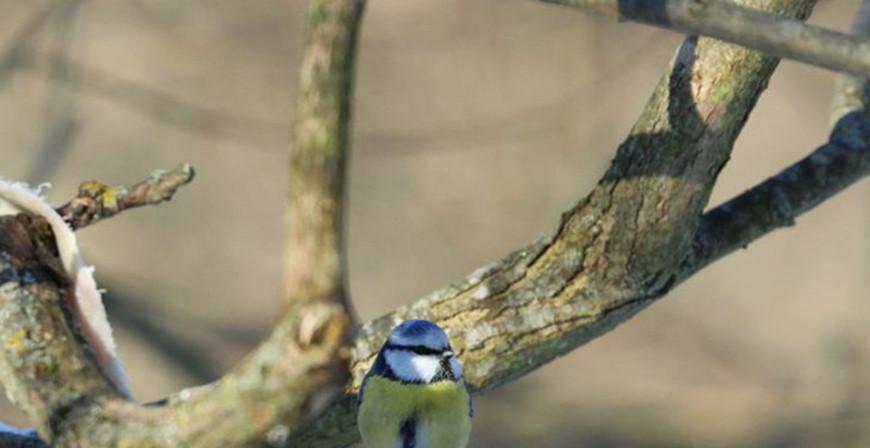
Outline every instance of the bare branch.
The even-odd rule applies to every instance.
[[[842,74],[836,83],[832,108],[832,118],[837,120],[828,142],[803,159],[771,178],[712,210],[704,215],[696,237],[693,252],[686,262],[681,277],[688,277],[712,262],[750,243],[761,236],[777,228],[793,225],[796,217],[870,174],[870,117],[868,113],[868,84],[866,79]],[[870,34],[870,0],[865,0],[856,15],[853,31],[862,36]]]
[[[686,278],[709,264],[738,249],[743,248],[756,239],[775,229],[793,225],[796,217],[870,174],[870,117],[867,110],[868,98],[867,79],[841,74],[835,87],[832,116],[836,121],[828,142],[800,161],[753,188],[704,214],[696,236],[693,251],[684,264],[681,278]],[[870,35],[870,0],[865,0],[856,15],[853,29],[856,35]]]
[[[859,77],[843,74],[837,77],[831,111],[831,121],[833,125],[843,117],[853,111],[860,110],[867,114],[867,105],[870,100],[870,86],[868,86],[867,77]],[[867,37],[870,33],[870,1],[865,0],[860,7],[856,15],[853,25],[853,33],[858,36]]]
[[[80,184],[77,196],[64,205],[56,210],[73,229],[79,229],[111,217],[125,210],[148,205],[154,205],[170,200],[178,189],[193,180],[195,172],[191,164],[182,164],[171,170],[156,170],[146,179],[128,188],[123,186],[111,187],[97,181],[87,181]]]
[[[302,66],[293,127],[287,224],[288,232],[285,272],[285,311],[270,336],[245,362],[200,396],[182,402],[175,407],[173,421],[186,423],[178,428],[180,435],[175,444],[186,447],[243,446],[268,440],[273,445],[282,444],[291,433],[320,414],[324,409],[343,394],[349,378],[351,331],[350,305],[346,294],[343,243],[343,204],[355,55],[358,29],[364,6],[364,0],[314,0],[310,2],[308,43]],[[216,431],[214,423],[219,421],[221,429]]]
[[[140,407],[121,398],[81,352],[62,302],[64,271],[51,256],[50,230],[40,232],[46,240],[34,247],[30,239],[35,230],[27,226],[28,215],[4,217],[0,243],[9,257],[2,259],[3,286],[0,290],[0,315],[8,318],[0,332],[6,344],[0,350],[0,373],[11,394],[36,423],[40,434],[53,446],[100,447],[107,446],[178,447],[248,446],[259,442],[282,443],[292,431],[313,418],[343,393],[350,376],[351,317],[344,283],[343,238],[343,205],[354,61],[358,29],[364,5],[364,0],[311,0],[309,40],[303,65],[295,118],[290,173],[286,306],[272,333],[246,361],[201,394],[167,403],[165,407]],[[185,165],[172,172],[161,173],[127,190],[92,182],[83,184],[78,196],[59,211],[75,225],[86,225],[130,207],[163,201],[192,177],[192,170]],[[33,322],[27,316],[45,316],[49,323]],[[34,254],[49,253],[30,263]]]
[[[680,48],[671,71],[662,79],[610,168],[595,189],[564,215],[555,233],[477,271],[460,282],[361,327],[354,355],[352,388],[356,388],[388,331],[398,322],[412,316],[436,320],[446,328],[466,366],[466,379],[480,392],[515,379],[619,325],[710,261],[780,225],[867,173],[867,123],[844,117],[828,145],[790,170],[701,218],[717,175],[729,157],[731,147],[778,62],[748,49],[705,38],[689,38]],[[0,350],[4,381],[13,384],[13,397],[41,393],[27,409],[50,442],[70,446],[108,446],[191,447],[257,445],[342,447],[357,441],[352,396],[335,403],[348,382],[349,303],[345,292],[342,243],[343,191],[355,43],[363,0],[312,0],[310,36],[294,123],[286,281],[286,309],[270,337],[241,365],[216,384],[189,398],[185,393],[161,407],[137,407],[121,399],[87,371],[72,386],[54,385],[47,391],[29,384],[34,369],[20,370],[15,343]],[[0,336],[7,342],[16,328],[29,324],[13,302],[29,302],[6,292],[7,285],[29,288],[28,271],[47,286],[46,301],[58,295],[63,281],[51,268],[50,258],[38,256],[49,244],[24,244],[36,230],[20,215],[8,223],[6,250],[12,254],[1,272],[10,278],[0,290],[0,307],[11,307],[19,327],[0,327]],[[741,4],[762,6],[765,10],[805,18],[816,2],[809,0],[744,0]],[[774,214],[752,216],[761,223],[756,229],[728,231],[735,217],[753,215],[759,203],[773,204]],[[57,391],[65,386],[86,393],[71,401]],[[59,305],[48,316],[66,332]],[[33,352],[27,344],[19,357]]]
[[[870,76],[870,40],[802,23],[791,18],[780,16],[782,9],[768,9],[766,13],[750,9],[764,4],[763,0],[743,1],[743,6],[723,0],[541,0],[539,1],[571,7],[619,19],[637,22],[677,31],[687,34],[708,36],[755,49],[770,55],[794,60],[836,71],[851,73],[857,75]]]
[[[121,398],[93,361],[92,356],[85,352],[83,338],[68,325],[68,317],[71,313],[70,304],[64,297],[71,282],[54,250],[56,246],[48,223],[41,218],[24,213],[0,217],[0,321],[0,337],[4,342],[0,351],[0,374],[7,394],[29,417],[46,440],[52,440],[57,429],[51,422],[77,404],[106,397]]]
[[[390,329],[399,321],[415,316],[435,320],[446,329],[463,361],[467,382],[481,392],[516,379],[619,325],[671,289],[679,278],[681,266],[693,246],[693,237],[717,175],[726,162],[735,139],[778,62],[748,49],[705,38],[688,38],[679,49],[672,71],[663,77],[627,140],[620,146],[613,164],[594,190],[564,215],[555,233],[469,275],[466,279],[362,326],[355,349],[354,388],[358,387],[363,375]],[[292,446],[313,447],[348,446],[357,440],[353,398],[348,397],[290,441]],[[815,1],[769,0],[761,3],[765,10],[782,12],[805,20]]]
[[[681,273],[681,279],[687,278],[709,264],[740,248],[744,248],[753,241],[775,229],[793,225],[796,217],[870,174],[870,122],[861,111],[855,111],[842,118],[833,131],[829,141],[805,158],[762,183],[712,210],[704,215],[696,236],[692,255],[688,258]]]

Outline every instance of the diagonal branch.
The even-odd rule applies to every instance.
[[[844,74],[837,79],[832,106],[832,117],[836,122],[828,142],[803,159],[762,183],[705,214],[695,238],[693,251],[685,262],[681,276],[685,278],[733,251],[745,247],[754,240],[775,229],[793,225],[796,217],[870,174],[870,117],[868,113],[868,83],[866,79]],[[855,17],[853,32],[861,36],[870,35],[870,0],[864,0]]]
[[[687,34],[708,36],[755,49],[769,55],[790,59],[833,70],[866,76],[870,76],[870,40],[806,24],[788,17],[780,16],[782,10],[772,9],[767,12],[761,12],[750,8],[763,5],[764,1],[756,0],[739,5],[727,0],[539,0],[548,3],[562,5],[623,20],[627,20],[677,31]]]
[[[680,275],[681,280],[687,278],[704,267],[736,250],[743,248],[760,237],[776,229],[793,225],[797,217],[870,174],[870,122],[861,111],[855,111],[844,117],[837,123],[828,142],[803,159],[757,186],[704,214],[696,236],[692,254],[687,260]]]
[[[447,329],[467,367],[465,376],[478,391],[488,390],[512,380],[606,332],[634,315],[687,277],[687,266],[697,269],[742,243],[776,227],[787,215],[776,215],[762,228],[739,236],[725,231],[710,216],[700,218],[717,175],[729,157],[731,147],[778,62],[748,49],[709,39],[689,38],[680,48],[671,71],[662,80],[610,167],[595,189],[564,215],[555,233],[471,274],[463,281],[360,327],[353,364],[354,388],[392,325],[411,316],[437,320]],[[352,396],[333,404],[348,380],[349,307],[343,279],[342,208],[354,49],[363,0],[312,0],[310,38],[294,127],[288,241],[286,307],[271,336],[242,364],[213,387],[192,398],[181,397],[164,407],[142,408],[121,400],[90,374],[78,372],[93,392],[51,401],[65,404],[58,410],[32,409],[32,413],[60,446],[237,446],[242,445],[345,446],[356,441]],[[748,213],[761,200],[788,204],[796,215],[866,173],[866,126],[843,119],[829,148],[767,187],[750,190],[751,200],[736,199],[728,213]],[[745,0],[741,4],[761,5],[763,9],[805,19],[815,2],[810,0]],[[13,264],[2,271],[21,289],[30,280]],[[16,365],[0,363],[15,379],[46,371],[39,368],[16,371]],[[5,344],[2,362],[20,345]],[[17,306],[25,300],[4,300],[0,306]],[[49,271],[38,278],[58,282]],[[2,263],[24,259],[32,250]]]
[[[416,316],[436,321],[446,329],[466,366],[466,379],[477,391],[485,391],[511,381],[601,335],[633,316],[673,287],[680,278],[681,266],[693,247],[693,238],[717,175],[729,157],[732,145],[778,62],[748,49],[705,38],[689,38],[680,47],[670,72],[663,77],[626,141],[620,147],[610,168],[593,191],[562,216],[557,232],[469,275],[466,279],[362,326],[355,350],[355,388],[390,329],[399,321]],[[352,396],[348,397],[292,440],[292,446],[317,447],[347,446],[357,440]],[[760,3],[764,9],[806,19],[814,1],[768,0]]]
[[[67,203],[56,210],[73,229],[79,229],[111,217],[125,210],[148,205],[154,205],[171,200],[177,190],[193,180],[195,173],[193,167],[189,164],[182,164],[171,170],[156,170],[146,179],[130,187],[117,186],[111,187],[97,181],[87,181],[80,184],[78,194]]]

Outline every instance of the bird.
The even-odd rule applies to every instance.
[[[409,319],[394,328],[378,353],[373,365],[363,381],[358,396],[358,428],[364,444],[368,448],[466,448],[470,436],[473,411],[471,398],[463,377],[463,369],[452,348],[447,335],[438,325],[428,320]]]

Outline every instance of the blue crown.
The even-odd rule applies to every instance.
[[[428,320],[416,319],[411,319],[403,322],[394,328],[388,340],[392,345],[407,346],[423,346],[437,350],[442,350],[446,349],[450,346],[448,337],[444,331],[436,324]]]

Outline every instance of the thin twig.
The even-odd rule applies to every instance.
[[[866,76],[870,76],[870,40],[811,25],[783,16],[758,11],[722,0],[541,0],[546,3],[563,5],[623,20],[633,21],[694,35],[702,35],[745,46],[773,56],[794,60],[836,71]]]
[[[56,210],[73,229],[79,229],[111,217],[125,210],[148,205],[154,205],[170,200],[178,189],[193,180],[195,172],[190,164],[185,163],[171,170],[156,170],[146,179],[130,187],[117,186],[111,187],[97,181],[87,181],[80,184],[77,196]]]

